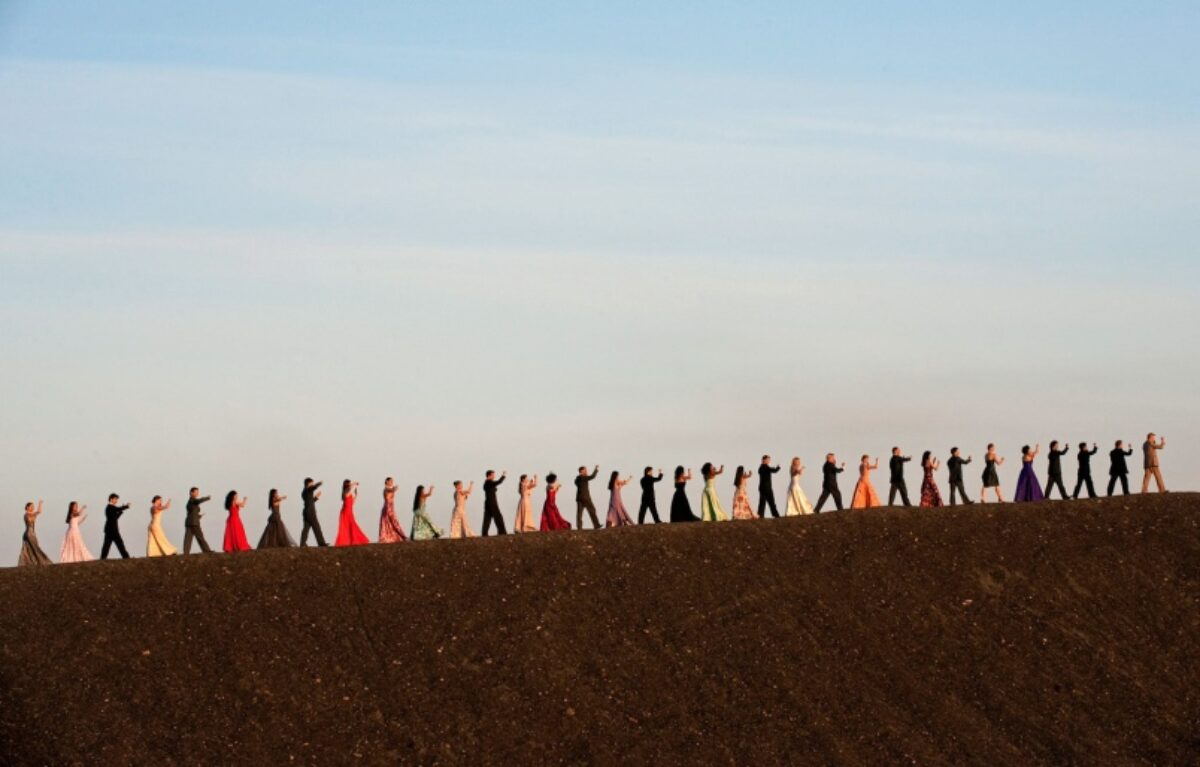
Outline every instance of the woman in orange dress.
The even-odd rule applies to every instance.
[[[868,455],[863,455],[860,464],[860,476],[854,491],[851,505],[851,509],[860,509],[877,507],[881,505],[880,499],[870,479],[870,472],[877,469],[879,465],[878,458],[872,463]]]

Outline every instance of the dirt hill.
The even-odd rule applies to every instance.
[[[290,550],[0,571],[0,762],[7,764],[600,764],[717,765],[834,764],[1196,764],[1200,759],[1200,495],[946,510],[873,510],[776,521],[685,525],[331,550]]]

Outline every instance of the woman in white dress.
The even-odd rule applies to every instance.
[[[537,474],[531,479],[526,475],[521,475],[518,485],[520,498],[514,523],[514,532],[520,533],[537,532],[538,528],[533,519],[532,502],[532,494],[538,483]]]
[[[151,519],[148,529],[147,557],[168,556],[177,554],[175,547],[168,541],[162,528],[160,519],[163,512],[170,508],[172,502],[168,499],[164,502],[160,495],[153,498],[150,511]]]
[[[460,481],[455,480],[454,485],[454,497],[455,503],[452,515],[450,539],[477,537],[470,527],[466,517],[466,507],[469,496],[473,490],[473,481],[465,489]]]
[[[80,530],[80,525],[86,518],[86,506],[71,501],[66,519],[68,528],[60,554],[60,562],[65,563],[87,562],[93,559],[84,542]]]
[[[795,516],[813,514],[813,509],[812,505],[801,487],[801,478],[805,469],[799,457],[794,457],[791,463],[790,470],[791,482],[789,487],[786,516]]]

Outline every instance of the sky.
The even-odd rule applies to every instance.
[[[0,2],[0,510],[0,555],[18,559],[24,502],[43,498],[42,546],[57,560],[69,500],[88,504],[85,541],[98,554],[105,497],[114,490],[133,505],[122,524],[131,552],[142,556],[151,496],[175,499],[164,527],[179,546],[187,487],[247,495],[246,526],[253,542],[265,524],[267,490],[286,492],[284,519],[298,535],[301,479],[361,480],[360,523],[375,537],[383,477],[397,477],[404,525],[413,486],[434,484],[433,518],[448,524],[453,479],[481,482],[486,469],[570,476],[581,463],[624,471],[802,457],[810,497],[827,450],[844,459],[959,447],[978,460],[991,440],[1011,459],[1000,474],[1010,496],[1022,444],[1168,437],[1162,467],[1170,488],[1197,489],[1200,190],[1200,9],[1194,2],[596,3]],[[221,539],[224,513],[214,501],[205,520],[209,541]],[[336,530],[338,502],[331,488],[320,509],[326,531]],[[502,507],[511,521],[517,490],[501,487]],[[474,527],[482,515],[481,491],[470,499]]]

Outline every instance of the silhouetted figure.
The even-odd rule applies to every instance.
[[[1165,448],[1165,437],[1156,442],[1154,433],[1149,433],[1143,446],[1144,468],[1144,474],[1141,493],[1148,493],[1151,478],[1155,479],[1159,493],[1167,492],[1159,467],[1158,451]]]
[[[599,529],[600,525],[595,506],[591,498],[589,482],[598,476],[599,466],[597,465],[592,473],[588,474],[585,467],[579,467],[578,475],[574,481],[576,488],[577,520],[576,528],[582,530],[584,510],[588,512],[593,523],[593,529]]]
[[[759,518],[763,518],[768,507],[775,518],[779,518],[773,488],[773,475],[781,470],[781,466],[770,467],[771,457],[765,454],[758,469],[759,483],[759,500],[757,513]]]
[[[656,504],[656,490],[655,485],[663,479],[664,475],[660,468],[657,477],[653,476],[653,471],[651,467],[646,467],[640,482],[642,492],[638,515],[638,524],[644,524],[646,512],[650,513],[655,523],[659,525],[661,521],[658,515]]]
[[[962,458],[958,447],[952,447],[951,456],[947,462],[949,477],[949,500],[950,506],[957,506],[956,496],[962,500],[964,504],[969,505],[974,503],[968,498],[965,488],[963,474],[963,466],[970,464],[974,457]]]
[[[130,558],[119,530],[119,520],[122,514],[129,508],[129,504],[117,505],[119,498],[117,494],[110,494],[105,512],[104,538],[101,553],[101,560],[107,559],[112,546],[115,545],[122,558],[126,559]]]
[[[1124,442],[1118,440],[1110,454],[1110,478],[1107,489],[1107,496],[1111,497],[1114,493],[1116,484],[1120,482],[1125,496],[1130,494],[1128,479],[1129,470],[1125,459],[1133,453],[1132,449],[1124,450]]]
[[[484,486],[484,519],[482,529],[482,536],[487,537],[492,523],[495,523],[498,536],[507,534],[505,523],[501,512],[497,496],[497,487],[506,480],[506,471],[497,479],[494,471],[490,470],[486,472]]]
[[[910,456],[903,456],[899,447],[894,447],[889,463],[890,471],[888,505],[894,505],[895,497],[899,495],[904,506],[911,506],[907,491],[906,482],[904,476],[904,464],[912,460]]]
[[[1098,451],[1098,447],[1094,443],[1089,451],[1086,443],[1080,442],[1077,457],[1078,462],[1077,483],[1072,498],[1077,500],[1081,491],[1086,484],[1089,498],[1093,499],[1097,497],[1092,475],[1090,460]]]
[[[201,505],[211,500],[211,496],[200,497],[198,488],[192,487],[189,493],[189,499],[186,505],[185,526],[185,533],[183,551],[185,555],[190,553],[193,541],[198,544],[202,552],[209,553],[211,549],[205,538],[201,525],[202,512]]]
[[[317,514],[316,503],[320,496],[320,488],[324,482],[315,482],[310,478],[305,478],[302,494],[303,508],[302,514],[303,524],[300,545],[302,547],[306,546],[309,533],[313,533],[318,546],[323,547],[328,545],[323,535]]]
[[[1051,441],[1048,456],[1048,471],[1045,496],[1047,500],[1051,500],[1053,491],[1057,487],[1063,500],[1067,500],[1068,496],[1063,481],[1061,458],[1069,452],[1069,448],[1065,447],[1060,450],[1058,449],[1059,441]]]
[[[826,455],[826,460],[822,468],[823,476],[822,492],[815,508],[815,513],[820,513],[826,500],[832,497],[838,511],[843,509],[842,497],[838,485],[838,474],[844,471],[844,463],[838,466],[835,454],[831,453]]]

